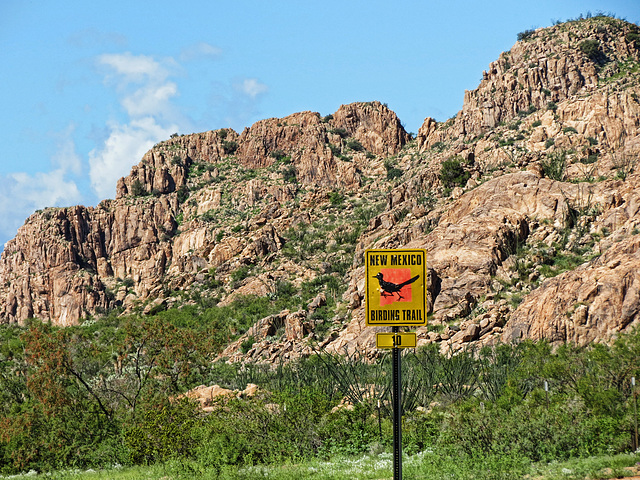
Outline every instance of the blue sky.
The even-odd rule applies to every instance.
[[[426,116],[443,121],[460,111],[465,89],[475,89],[489,63],[514,44],[518,32],[591,12],[609,12],[638,24],[640,20],[639,0],[539,0],[535,2],[458,0],[388,1],[367,0],[284,1],[248,0],[218,1],[52,0],[3,0],[0,4],[0,140],[0,250],[33,211],[49,206],[95,205],[102,199],[115,197],[115,185],[153,144],[175,133],[185,134],[226,127],[239,131],[258,120],[308,110],[327,115],[348,102],[380,100],[396,112],[408,131],[416,133]]]

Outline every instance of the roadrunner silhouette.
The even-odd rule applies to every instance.
[[[374,277],[378,279],[382,291],[381,294],[383,296],[392,296],[395,292],[398,296],[398,300],[405,298],[400,294],[400,290],[405,286],[410,284],[414,282],[418,279],[420,275],[418,275],[402,283],[397,284],[383,280],[383,274],[380,272]]]

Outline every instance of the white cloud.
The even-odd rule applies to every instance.
[[[119,54],[103,54],[98,57],[98,64],[109,68],[111,72],[107,75],[107,79],[111,79],[114,73],[119,76],[118,80],[125,83],[134,82],[143,82],[152,79],[159,81],[166,79],[169,73],[167,68],[150,56],[140,55],[134,55],[129,52]]]
[[[106,69],[105,78],[107,85],[115,86],[121,105],[129,118],[124,122],[113,122],[108,126],[109,133],[103,145],[92,150],[89,154],[89,172],[91,187],[99,198],[112,197],[119,178],[128,174],[132,166],[140,161],[143,155],[157,142],[166,139],[173,133],[181,130],[180,126],[190,122],[180,112],[172,100],[179,95],[177,84],[170,80],[171,75],[182,70],[171,57],[158,60],[150,56],[127,54],[102,54],[97,59],[98,65]],[[230,96],[223,101],[224,110],[231,110],[233,118],[242,119],[252,116],[259,97],[268,91],[268,87],[254,78],[246,78],[235,81]],[[199,43],[184,50],[181,58],[195,58],[199,56],[218,56],[221,50],[206,43]]]
[[[180,54],[180,60],[187,62],[195,60],[201,58],[217,58],[222,55],[222,51],[219,47],[213,46],[205,42],[201,42],[188,46],[183,49]]]
[[[56,150],[51,159],[51,170],[47,172],[28,173],[24,172],[15,172],[0,176],[0,220],[0,252],[7,240],[15,235],[17,230],[34,211],[47,207],[60,207],[73,205],[82,201],[82,196],[74,177],[81,175],[82,171],[82,164],[81,159],[77,152],[72,136],[76,127],[71,123],[63,131],[50,134],[56,142]]]
[[[24,172],[11,173],[5,176],[0,176],[0,181],[4,187],[0,190],[0,229],[0,236],[3,245],[7,240],[15,235],[18,228],[23,224],[25,219],[35,211],[46,207],[75,205],[80,201],[82,196],[75,182],[67,177],[68,173],[66,169],[62,167],[45,173],[39,172],[32,175]]]
[[[22,172],[9,174],[10,183],[13,183],[14,191],[20,192],[20,202],[28,205],[32,205],[33,210],[50,206],[70,205],[80,200],[81,195],[74,181],[66,179],[67,172],[61,168],[47,172],[37,172],[33,175]]]
[[[115,84],[120,95],[120,102],[128,116],[128,121],[123,123],[113,122],[109,125],[109,135],[101,147],[93,149],[89,154],[90,178],[91,185],[98,198],[113,197],[118,178],[128,174],[132,166],[140,161],[143,155],[158,141],[166,139],[173,133],[179,130],[174,119],[178,117],[171,102],[172,98],[178,94],[177,84],[167,79],[174,65],[172,58],[160,62],[149,56],[124,54],[105,54],[98,57],[98,64],[108,68],[105,78]]]
[[[151,84],[138,89],[131,94],[122,99],[122,105],[130,116],[134,117],[138,117],[146,115],[152,115],[165,114],[171,110],[169,100],[178,93],[176,83],[170,82],[159,84]]]
[[[56,166],[60,167],[64,172],[69,171],[76,175],[80,175],[82,171],[82,162],[80,157],[76,151],[75,143],[72,137],[76,127],[71,123],[64,131],[55,134],[57,152],[52,157],[52,163]]]
[[[99,199],[113,197],[118,179],[128,174],[130,170],[154,144],[169,137],[172,133],[187,129],[193,122],[182,113],[174,101],[179,95],[178,85],[171,77],[185,72],[172,58],[157,58],[127,52],[101,55],[96,58],[96,65],[102,70],[106,87],[115,90],[126,117],[124,121],[111,121],[98,136],[102,139],[88,154],[89,182],[94,193]],[[83,161],[77,153],[74,141],[75,125],[69,124],[65,130],[52,134],[57,148],[51,157],[52,166],[49,172],[28,173],[20,172],[0,176],[0,238],[0,247],[35,210],[53,206],[67,206],[83,202],[89,195],[80,193],[77,182],[81,185],[85,184]],[[211,84],[216,95],[206,107],[210,117],[236,128],[242,128],[256,113],[256,106],[269,87],[254,78]],[[183,49],[180,56],[181,61],[219,57],[223,52],[217,47],[202,42]]]
[[[242,93],[254,99],[259,95],[268,92],[268,86],[260,82],[254,78],[249,78],[235,84],[236,89]]]
[[[139,162],[144,154],[156,143],[167,138],[178,129],[176,125],[160,126],[153,117],[144,117],[139,119],[134,119],[128,124],[119,124],[115,123],[110,126],[112,132],[100,150],[93,149],[89,154],[90,174],[91,186],[99,198],[113,198],[117,181],[121,177],[127,175],[133,165]]]

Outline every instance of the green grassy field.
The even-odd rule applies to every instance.
[[[20,475],[5,476],[0,478],[23,479],[31,478],[95,480],[168,480],[188,478],[209,479],[249,479],[298,480],[303,479],[326,480],[393,480],[393,458],[390,452],[353,457],[341,457],[328,461],[311,461],[295,465],[261,466],[239,468],[231,467],[218,472],[204,470],[194,463],[179,461],[145,467],[141,466],[103,470],[52,472],[40,475],[33,471]],[[547,480],[577,480],[619,478],[638,475],[640,471],[640,454],[625,454],[576,459],[561,462],[541,463],[532,463],[525,459],[489,457],[461,458],[443,457],[431,452],[422,452],[411,456],[405,455],[403,459],[403,478],[407,480],[415,479],[438,480],[494,480],[524,479]]]

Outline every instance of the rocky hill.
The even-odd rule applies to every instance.
[[[606,340],[640,323],[640,176],[635,171],[640,148],[640,28],[604,15],[520,33],[516,45],[490,65],[477,89],[466,93],[459,115],[441,124],[428,117],[415,138],[406,132],[395,114],[379,102],[347,104],[331,115],[306,112],[260,121],[240,134],[230,129],[173,137],[154,146],[117,186],[117,199],[103,201],[96,207],[50,208],[34,213],[6,246],[0,261],[0,321],[12,323],[35,317],[66,326],[114,310],[145,315],[186,304],[228,305],[245,295],[290,299],[291,308],[262,319],[228,346],[223,355],[235,360],[306,354],[312,346],[332,350],[372,346],[376,329],[364,327],[364,250],[368,248],[426,248],[429,273],[429,325],[418,330],[419,343],[438,342],[443,351],[460,349],[466,343],[490,344],[528,338],[583,344]]]

